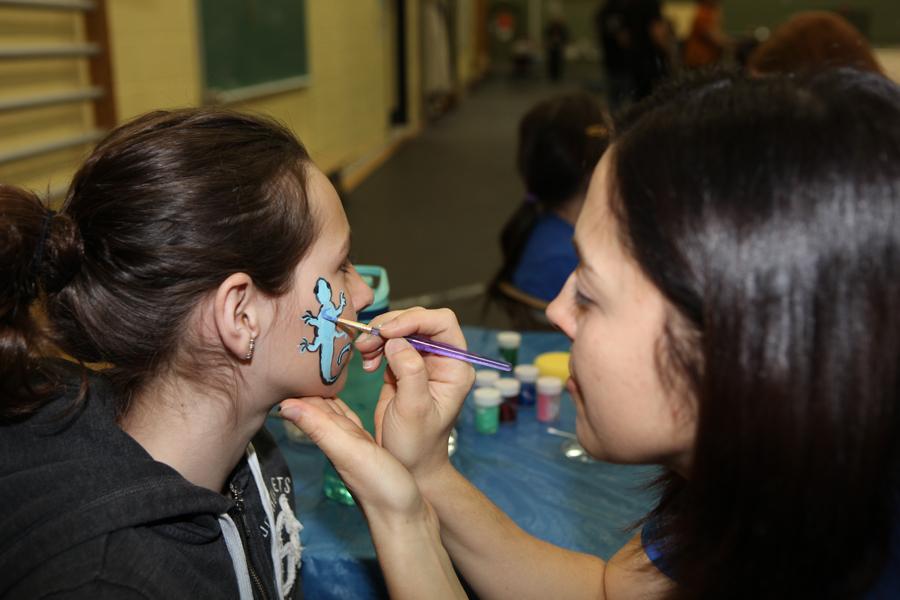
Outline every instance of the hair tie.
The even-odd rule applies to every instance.
[[[539,197],[531,192],[527,192],[524,198],[524,203],[530,205],[539,204]]]
[[[39,275],[47,240],[51,225],[52,220],[57,213],[49,208],[42,221],[41,229],[30,270],[31,278],[36,279]]]
[[[598,138],[605,138],[609,137],[610,132],[609,128],[602,124],[592,124],[587,126],[585,130],[585,134],[587,137]]]

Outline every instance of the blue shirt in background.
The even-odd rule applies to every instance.
[[[574,233],[574,226],[554,214],[545,214],[540,217],[527,241],[521,257],[512,277],[512,283],[520,290],[532,296],[549,302],[557,296],[569,276],[576,267],[578,260],[572,240]]]

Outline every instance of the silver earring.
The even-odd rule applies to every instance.
[[[253,357],[255,346],[255,338],[252,336],[249,342],[249,347],[248,351],[244,357],[244,359],[250,361]]]

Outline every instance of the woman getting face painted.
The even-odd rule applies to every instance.
[[[60,213],[50,212],[34,194],[6,185],[0,190],[0,382],[0,500],[12,508],[0,520],[0,597],[120,597],[124,589],[145,598],[300,598],[300,523],[293,512],[293,482],[283,458],[263,426],[271,409],[286,397],[314,395],[334,398],[343,385],[351,340],[324,317],[340,314],[354,317],[373,295],[349,262],[349,227],[336,192],[290,131],[273,122],[228,111],[202,109],[152,113],[119,127],[102,141],[77,173]],[[59,352],[83,363],[106,363],[103,373],[50,357]]]

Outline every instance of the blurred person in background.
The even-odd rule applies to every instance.
[[[629,56],[629,63],[634,83],[634,96],[633,100],[637,101],[651,94],[654,88],[671,74],[672,58],[670,54],[671,42],[671,28],[662,15],[661,4],[658,0],[628,0],[626,7],[626,20],[632,41]]]
[[[683,65],[687,68],[695,68],[713,66],[721,61],[730,42],[729,37],[722,31],[722,10],[720,0],[699,0],[690,33],[685,41],[683,51]]]
[[[848,21],[836,13],[825,11],[809,11],[796,14],[778,28],[770,38],[755,48],[748,58],[747,69],[754,74],[763,74],[814,71],[845,67],[882,74],[883,70],[865,37]]]
[[[634,81],[629,66],[628,56],[631,43],[631,35],[627,26],[626,11],[628,0],[606,0],[595,13],[594,22],[597,38],[602,54],[602,63],[609,107],[612,112],[617,110],[634,94]]]
[[[556,2],[549,5],[548,10],[548,22],[544,31],[544,39],[547,75],[551,82],[558,82],[563,79],[565,68],[565,52],[570,36],[569,28],[565,20],[561,3]]]
[[[600,105],[587,93],[580,92],[555,96],[536,105],[525,114],[519,125],[517,168],[526,189],[526,198],[504,226],[501,235],[503,263],[491,286],[493,292],[502,280],[511,283],[521,291],[546,303],[556,296],[577,264],[577,257],[572,241],[575,223],[580,213],[590,175],[607,146],[609,134]]]

